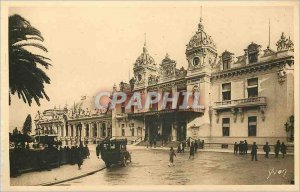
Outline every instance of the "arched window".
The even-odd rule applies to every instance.
[[[97,124],[95,122],[93,125],[93,137],[97,137]]]
[[[105,137],[106,135],[106,127],[105,123],[102,123],[101,128],[101,132],[102,134],[101,135]]]

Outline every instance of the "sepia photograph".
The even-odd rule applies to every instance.
[[[299,191],[299,3],[295,1],[273,1],[268,3],[261,1],[221,1],[123,1],[75,1],[57,2],[53,1],[35,2],[8,1],[1,3],[1,176],[1,191],[166,191]]]

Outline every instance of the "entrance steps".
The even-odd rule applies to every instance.
[[[170,141],[172,142],[168,142],[163,145],[163,147],[167,147],[171,148],[169,147],[177,148],[179,144],[179,141]],[[137,144],[135,145],[138,146],[149,146],[150,148],[150,144],[149,141],[142,141]],[[162,142],[161,141],[157,141],[156,144],[157,147],[161,147],[162,146]]]

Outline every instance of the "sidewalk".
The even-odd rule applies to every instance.
[[[89,159],[85,159],[81,168],[81,170],[78,170],[78,168],[77,164],[73,165],[62,165],[62,166],[58,168],[54,168],[50,171],[45,170],[40,172],[38,171],[27,173],[25,173],[15,178],[10,178],[10,182],[11,186],[24,186],[45,185],[49,185],[49,184],[81,177],[84,176],[91,174],[98,171],[102,170],[105,166],[104,162],[100,159],[97,159],[95,151],[95,145],[89,145],[90,154],[90,158]]]
[[[150,147],[142,146],[128,145],[128,149],[141,149],[158,150],[170,150],[170,147],[166,147],[158,146],[154,148],[153,146],[152,148]],[[233,155],[233,150],[229,149],[217,149],[209,148],[205,148],[203,149],[198,149],[198,151],[212,152],[227,153],[232,153]],[[258,151],[257,154],[264,154],[266,153],[262,151]],[[185,149],[185,152],[189,152],[189,148],[187,146]],[[274,152],[270,152],[269,155],[273,155],[275,154]],[[288,153],[285,155],[295,155],[292,153]],[[248,150],[248,154],[252,153],[250,152],[252,151]],[[177,151],[177,148],[174,148],[175,151]],[[280,156],[283,154],[279,153],[279,157]]]

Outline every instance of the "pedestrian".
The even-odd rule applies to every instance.
[[[244,154],[247,154],[248,150],[248,144],[246,139],[244,142]]]
[[[100,144],[97,144],[96,149],[96,154],[97,158],[99,158],[100,150]]]
[[[184,153],[185,145],[185,141],[182,141],[181,146],[182,144],[182,153]]]
[[[234,154],[236,154],[237,156],[238,150],[238,145],[236,141],[234,144]]]
[[[175,151],[174,151],[173,147],[170,148],[169,157],[169,166],[168,164],[169,168],[171,165],[174,166],[175,166],[174,163],[174,155],[176,157]]]
[[[275,151],[274,149],[275,153],[275,158],[278,158],[278,156],[280,149],[280,140],[278,140],[275,146]]]
[[[241,155],[243,151],[243,142],[241,140],[238,146],[239,154],[240,155]]]
[[[90,158],[90,154],[89,149],[87,145],[85,145],[85,149],[84,147],[85,153],[87,158]]]
[[[190,149],[190,153],[189,160],[192,156],[194,160],[194,157],[195,149],[194,142],[191,142]]]
[[[177,148],[177,153],[180,153],[181,152],[180,143]]]
[[[204,149],[204,140],[202,140],[202,149]]]
[[[285,142],[282,142],[281,147],[281,152],[283,156],[281,157],[284,158],[286,153],[287,148],[285,144],[283,143]]]
[[[263,150],[265,153],[265,158],[268,158],[269,157],[270,147],[268,144],[268,142],[265,142],[267,143],[263,146]]]
[[[257,151],[258,147],[257,146],[255,141],[252,146],[251,153],[252,157],[252,161],[253,161],[255,157],[255,161],[259,161],[257,159]]]
[[[78,166],[78,170],[80,170],[83,163],[83,152],[82,147],[77,147],[77,145],[75,149],[76,157],[76,163]]]
[[[155,135],[153,140],[154,146],[154,148],[156,148],[156,144],[157,140]]]
[[[187,144],[189,148],[191,145],[190,136],[187,141]]]
[[[198,145],[197,141],[195,139],[194,146],[195,153],[197,153]]]

